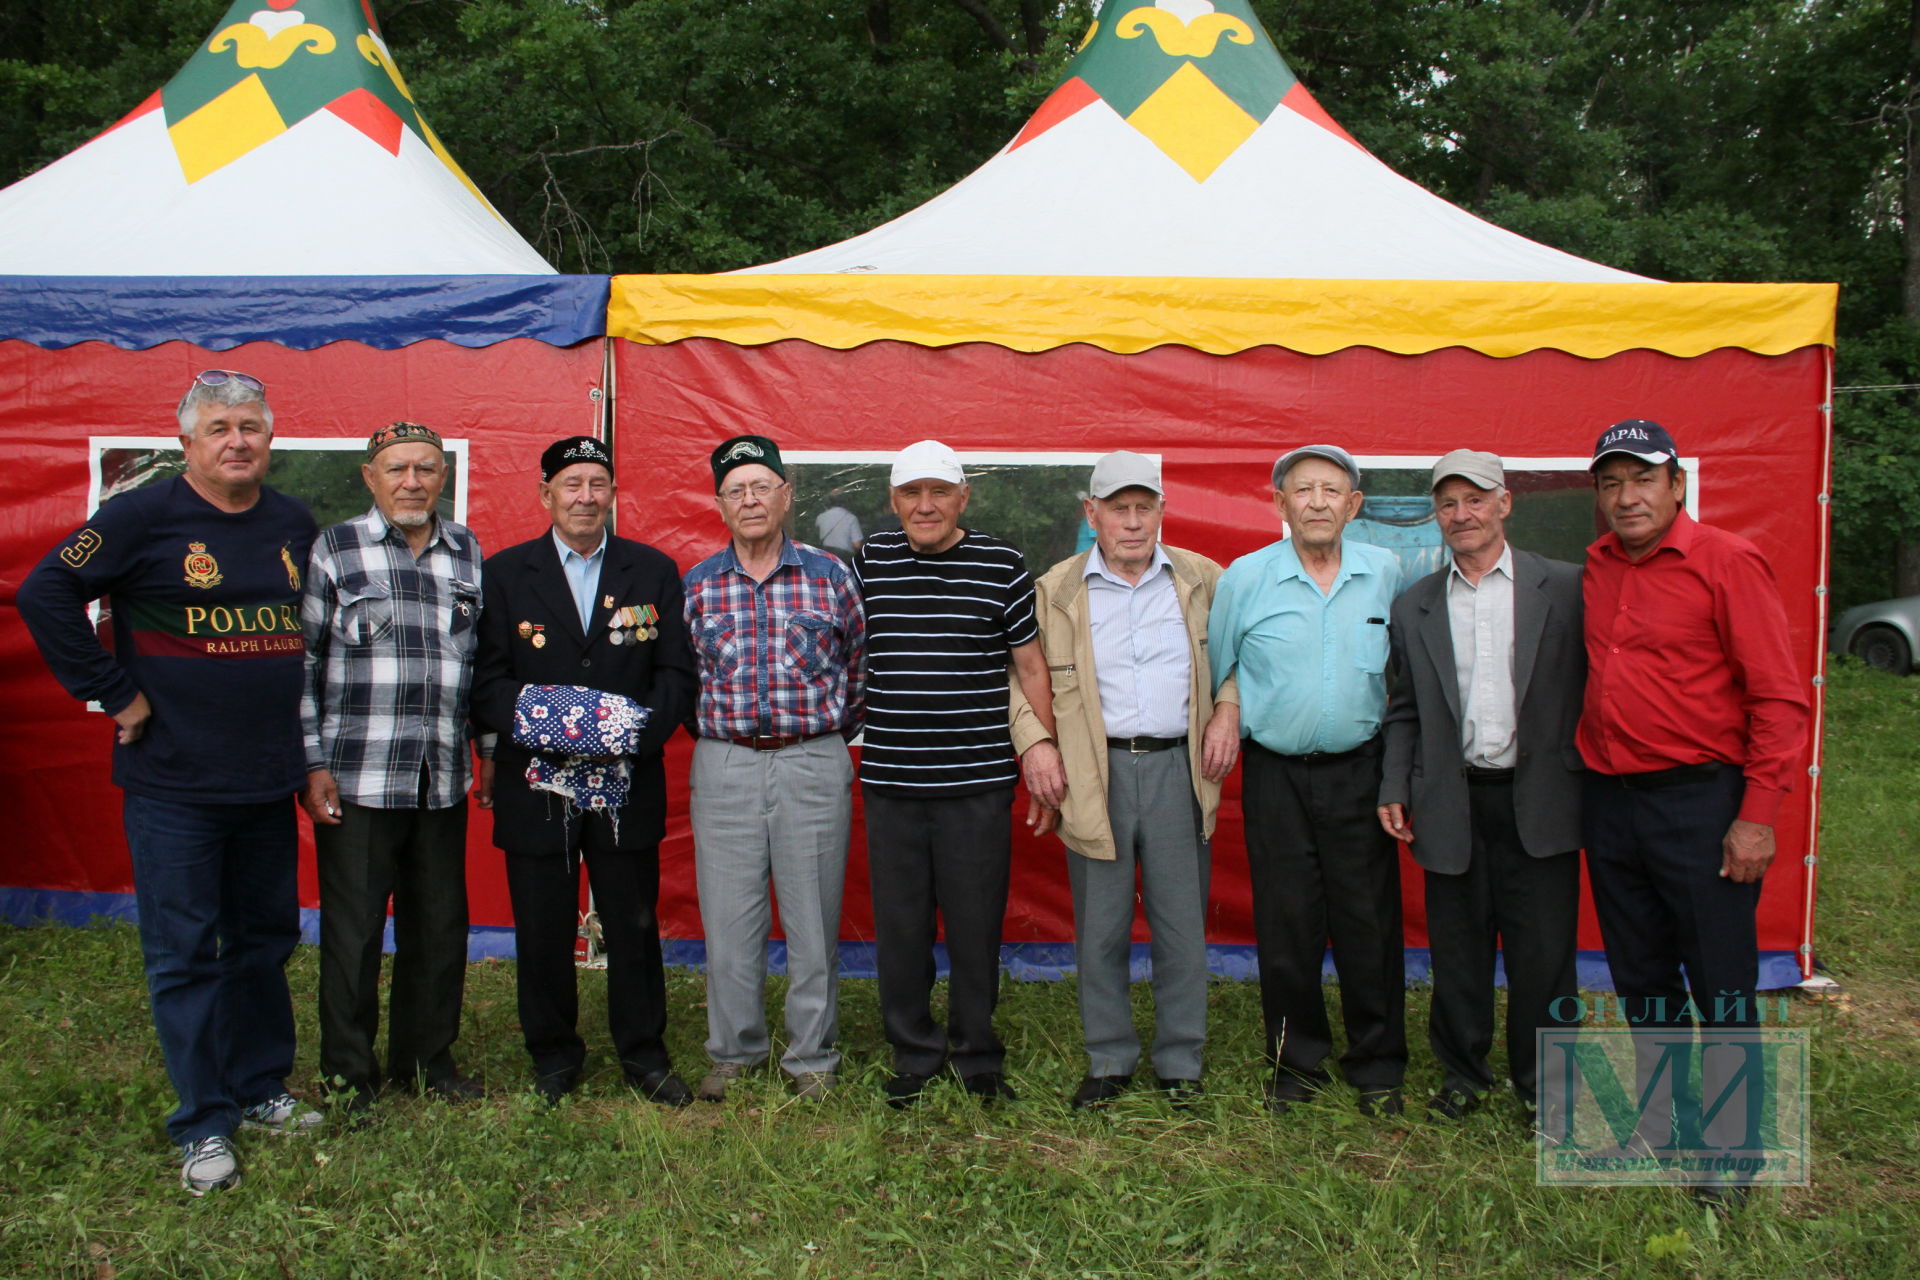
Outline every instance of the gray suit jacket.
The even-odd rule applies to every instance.
[[[1468,868],[1472,848],[1470,806],[1461,745],[1459,690],[1446,599],[1448,567],[1414,583],[1393,603],[1390,626],[1389,702],[1384,721],[1384,762],[1379,804],[1405,804],[1415,837],[1409,850],[1423,868],[1455,875]],[[1515,581],[1515,671],[1518,757],[1513,795],[1519,834],[1526,853],[1539,858],[1580,848],[1582,761],[1575,743],[1587,672],[1580,568],[1516,549],[1512,552]]]

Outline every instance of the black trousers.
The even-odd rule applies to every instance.
[[[1490,1090],[1495,1080],[1487,1062],[1494,1027],[1494,973],[1496,950],[1503,952],[1507,981],[1507,1050],[1509,1077],[1522,1100],[1533,1103],[1537,1093],[1537,1030],[1557,1026],[1550,1009],[1557,998],[1575,996],[1579,887],[1578,850],[1534,858],[1525,851],[1517,830],[1511,780],[1470,783],[1471,855],[1466,871],[1451,875],[1427,871],[1424,876],[1433,988],[1429,1042],[1444,1071],[1443,1087],[1478,1096]]]
[[[1689,1025],[1683,1009],[1689,990],[1708,1025],[1741,1026],[1758,1022],[1753,1000],[1758,974],[1756,915],[1761,883],[1741,884],[1720,876],[1723,838],[1738,813],[1746,784],[1740,768],[1723,764],[1708,777],[1662,788],[1629,787],[1617,777],[1589,772],[1584,787],[1584,829],[1591,886],[1613,983],[1631,1022],[1654,1026]]]
[[[581,821],[578,854],[508,852],[505,859],[516,932],[519,1012],[525,1043],[538,1077],[577,1074],[585,1060],[585,1045],[577,1030],[576,950],[580,864],[584,862],[602,930],[607,960],[608,1023],[618,1060],[630,1074],[670,1069],[665,1043],[666,1015],[665,979],[656,909],[659,877],[658,845],[627,852],[615,851],[610,824],[604,816],[590,814]]]
[[[1003,1069],[1005,1050],[991,1023],[998,996],[1000,950],[1009,889],[1012,787],[952,798],[904,799],[864,786],[863,793],[874,919],[878,988],[884,1032],[893,1050],[895,1072],[932,1076],[949,1060],[960,1077]],[[929,998],[936,975],[934,955],[936,912],[944,926],[949,962],[948,1025],[943,1029],[932,1017]]]
[[[464,857],[468,812],[465,799],[447,808],[376,809],[343,802],[339,825],[314,827],[322,914],[319,993],[320,1073],[328,1088],[375,1093],[385,1078],[408,1086],[444,1080],[456,1073],[452,1047],[459,1031],[466,965],[469,918]],[[383,1078],[376,1053],[382,942],[389,898],[392,902],[395,948],[391,976],[387,1071]]]
[[[1279,755],[1249,741],[1244,757],[1243,804],[1268,1055],[1278,1069],[1315,1082],[1329,1078],[1321,1063],[1333,1049],[1322,986],[1322,959],[1331,941],[1348,1044],[1339,1061],[1349,1083],[1366,1090],[1399,1087],[1406,1066],[1404,950],[1397,847],[1380,826],[1374,811],[1381,777],[1381,740],[1377,737],[1356,752],[1333,760],[1314,761]]]

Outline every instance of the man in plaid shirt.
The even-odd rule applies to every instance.
[[[448,468],[439,435],[424,426],[399,421],[372,434],[361,473],[375,500],[369,513],[324,530],[314,545],[301,602],[307,661],[301,721],[309,774],[302,804],[314,822],[322,913],[319,1001],[321,1075],[346,1112],[365,1111],[386,1080],[458,1101],[478,1097],[480,1086],[457,1070],[451,1048],[459,1030],[468,928],[465,864],[469,762],[468,704],[481,601],[481,548],[470,530],[435,513]],[[375,1053],[382,934],[390,897],[395,931],[387,1069],[382,1073]],[[490,807],[491,761],[483,762],[477,802]]]
[[[690,780],[698,885],[706,947],[710,1070],[697,1089],[701,1100],[720,1102],[730,1082],[770,1055],[763,997],[771,913],[769,883],[778,896],[788,965],[787,1048],[780,1061],[801,1098],[820,1098],[836,1084],[838,922],[850,831],[852,767],[845,741],[858,725],[864,682],[865,622],[849,571],[838,558],[785,536],[792,495],[775,442],[749,434],[726,440],[711,455],[717,507],[732,537],[729,544],[685,575],[686,623],[699,665],[698,734]]]

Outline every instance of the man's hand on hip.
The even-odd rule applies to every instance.
[[[317,769],[309,772],[307,785],[300,798],[301,805],[316,825],[340,825],[341,806],[336,781],[327,769]]]
[[[141,738],[152,715],[152,708],[144,693],[136,693],[135,698],[111,717],[117,725],[116,740],[121,745],[131,744]]]
[[[1051,739],[1036,743],[1025,751],[1021,758],[1023,773],[1029,792],[1043,807],[1057,809],[1065,798],[1067,785],[1062,758],[1056,744]]]
[[[1775,856],[1776,846],[1774,827],[1736,818],[1723,839],[1723,862],[1719,874],[1737,883],[1753,883],[1761,880]]]

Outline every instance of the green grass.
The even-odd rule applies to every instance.
[[[845,1090],[818,1107],[792,1102],[775,1074],[753,1075],[725,1106],[669,1111],[630,1098],[606,1057],[600,975],[583,974],[583,1027],[600,1052],[583,1093],[554,1112],[531,1101],[514,1016],[511,966],[487,963],[471,969],[461,1052],[494,1092],[475,1108],[399,1100],[375,1127],[307,1139],[244,1136],[245,1186],[195,1202],[180,1193],[160,1123],[172,1100],[146,1017],[136,938],[130,928],[0,930],[0,1276],[531,1277],[560,1276],[1315,1277],[1911,1277],[1920,1247],[1920,988],[1913,835],[1920,830],[1920,680],[1900,681],[1855,667],[1837,671],[1830,689],[1820,953],[1849,996],[1836,1004],[1795,1003],[1793,1021],[1814,1028],[1814,1185],[1759,1193],[1745,1212],[1722,1222],[1668,1188],[1540,1188],[1514,1112],[1493,1108],[1456,1127],[1362,1119],[1343,1096],[1275,1122],[1258,1107],[1259,1006],[1251,983],[1213,986],[1208,1104],[1189,1117],[1139,1092],[1102,1117],[1072,1116],[1062,1101],[1082,1067],[1072,984],[1006,984],[1001,1013],[1019,1105],[984,1112],[945,1083],[914,1113],[894,1114],[878,1102],[884,1064],[872,983],[844,984]],[[695,1074],[704,1030],[698,977],[671,975],[673,1052]],[[302,948],[291,967],[303,1040],[295,1087],[312,1092],[314,951]],[[1434,1064],[1417,1048],[1409,1093],[1433,1086]],[[1413,1043],[1424,1045],[1424,994],[1410,999]]]

